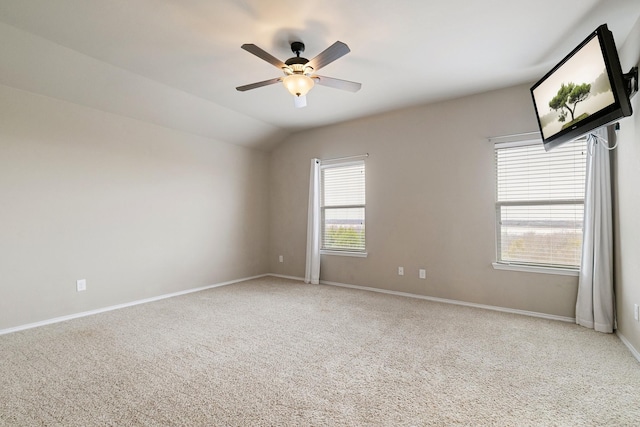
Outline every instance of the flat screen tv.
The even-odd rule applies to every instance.
[[[593,32],[558,64],[531,88],[531,92],[544,146],[547,151],[563,143],[579,137],[598,127],[608,124],[622,117],[630,116],[632,112],[628,82],[622,72],[620,63],[613,36],[604,23]]]

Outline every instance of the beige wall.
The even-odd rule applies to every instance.
[[[264,273],[268,272],[268,157],[266,153],[179,132],[18,90],[0,85],[0,329]],[[87,279],[88,290],[80,293],[75,291],[76,279]]]
[[[367,259],[323,255],[321,280],[374,287],[563,316],[573,317],[577,279],[573,277],[492,270],[494,256],[493,149],[485,137],[532,131],[536,128],[528,89],[526,85],[395,112],[297,134],[284,141],[271,155],[163,128],[6,87],[0,87],[0,329],[268,272],[304,277],[309,161],[311,157],[329,158],[370,153],[367,163]],[[619,149],[614,152],[615,270],[619,331],[640,350],[640,323],[633,321],[633,303],[640,303],[640,220],[640,145],[639,95],[633,99],[635,115],[621,122]],[[624,71],[637,64],[640,53],[640,22],[620,51]],[[88,291],[75,292],[75,280],[88,279]],[[417,279],[419,267],[427,269],[427,280]],[[397,266],[405,267],[405,277],[397,276]]]
[[[511,88],[386,114],[297,134],[286,141],[271,154],[271,186],[270,269],[277,274],[304,277],[309,165],[312,156],[323,159],[369,153],[366,163],[367,183],[367,259],[324,255],[321,262],[321,280],[373,287],[569,317],[574,317],[578,277],[493,270],[491,263],[495,261],[493,148],[486,137],[535,131],[536,125],[528,84]],[[418,279],[418,268],[426,268],[427,280]],[[397,266],[404,266],[405,276],[397,276]],[[278,263],[278,255],[284,255],[284,263]]]
[[[621,128],[618,134],[618,148],[613,151],[614,165],[614,247],[615,271],[614,275],[616,296],[618,331],[640,354],[640,322],[635,321],[633,313],[634,304],[640,304],[640,100],[640,94],[632,98],[633,116],[620,121]],[[626,42],[619,50],[623,72],[627,72],[632,67],[638,65],[640,58],[640,19],[635,25]]]

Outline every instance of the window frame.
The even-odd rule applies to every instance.
[[[345,160],[322,162],[320,166],[320,234],[321,239],[320,248],[321,255],[330,255],[360,257],[367,257],[366,236],[366,165],[364,159],[359,160]],[[364,244],[363,249],[342,249],[335,247],[325,247],[325,240],[324,236],[325,226],[325,213],[327,209],[364,209],[363,222]],[[324,170],[354,166],[362,166],[364,174],[364,204],[355,204],[335,205],[325,206]]]
[[[567,266],[552,264],[534,262],[506,261],[501,260],[501,246],[502,242],[501,235],[502,230],[501,225],[501,209],[506,206],[542,206],[565,205],[582,205],[584,210],[584,193],[581,199],[544,199],[538,200],[500,201],[498,197],[498,175],[497,150],[536,145],[539,145],[542,149],[542,142],[540,138],[529,139],[504,140],[499,141],[500,138],[489,139],[494,143],[494,183],[496,187],[494,195],[495,217],[494,225],[495,227],[495,262],[492,263],[493,268],[499,270],[507,270],[561,275],[578,276],[580,269],[580,265],[574,266]],[[581,138],[575,141],[580,141],[585,138]]]

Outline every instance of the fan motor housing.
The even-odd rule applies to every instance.
[[[301,57],[292,57],[285,61],[285,64],[289,66],[296,64],[299,64],[304,65],[309,62],[309,60],[305,58]]]

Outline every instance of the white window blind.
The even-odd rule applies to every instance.
[[[321,178],[322,198],[321,203],[322,225],[322,250],[360,252],[365,252],[365,172],[364,161],[351,162],[325,165],[321,166]]]
[[[548,152],[544,150],[541,142],[510,145],[496,144],[495,155],[496,177],[497,262],[502,263],[545,266],[546,267],[579,268],[581,252],[584,203],[586,158],[586,144],[584,139],[564,144]]]

